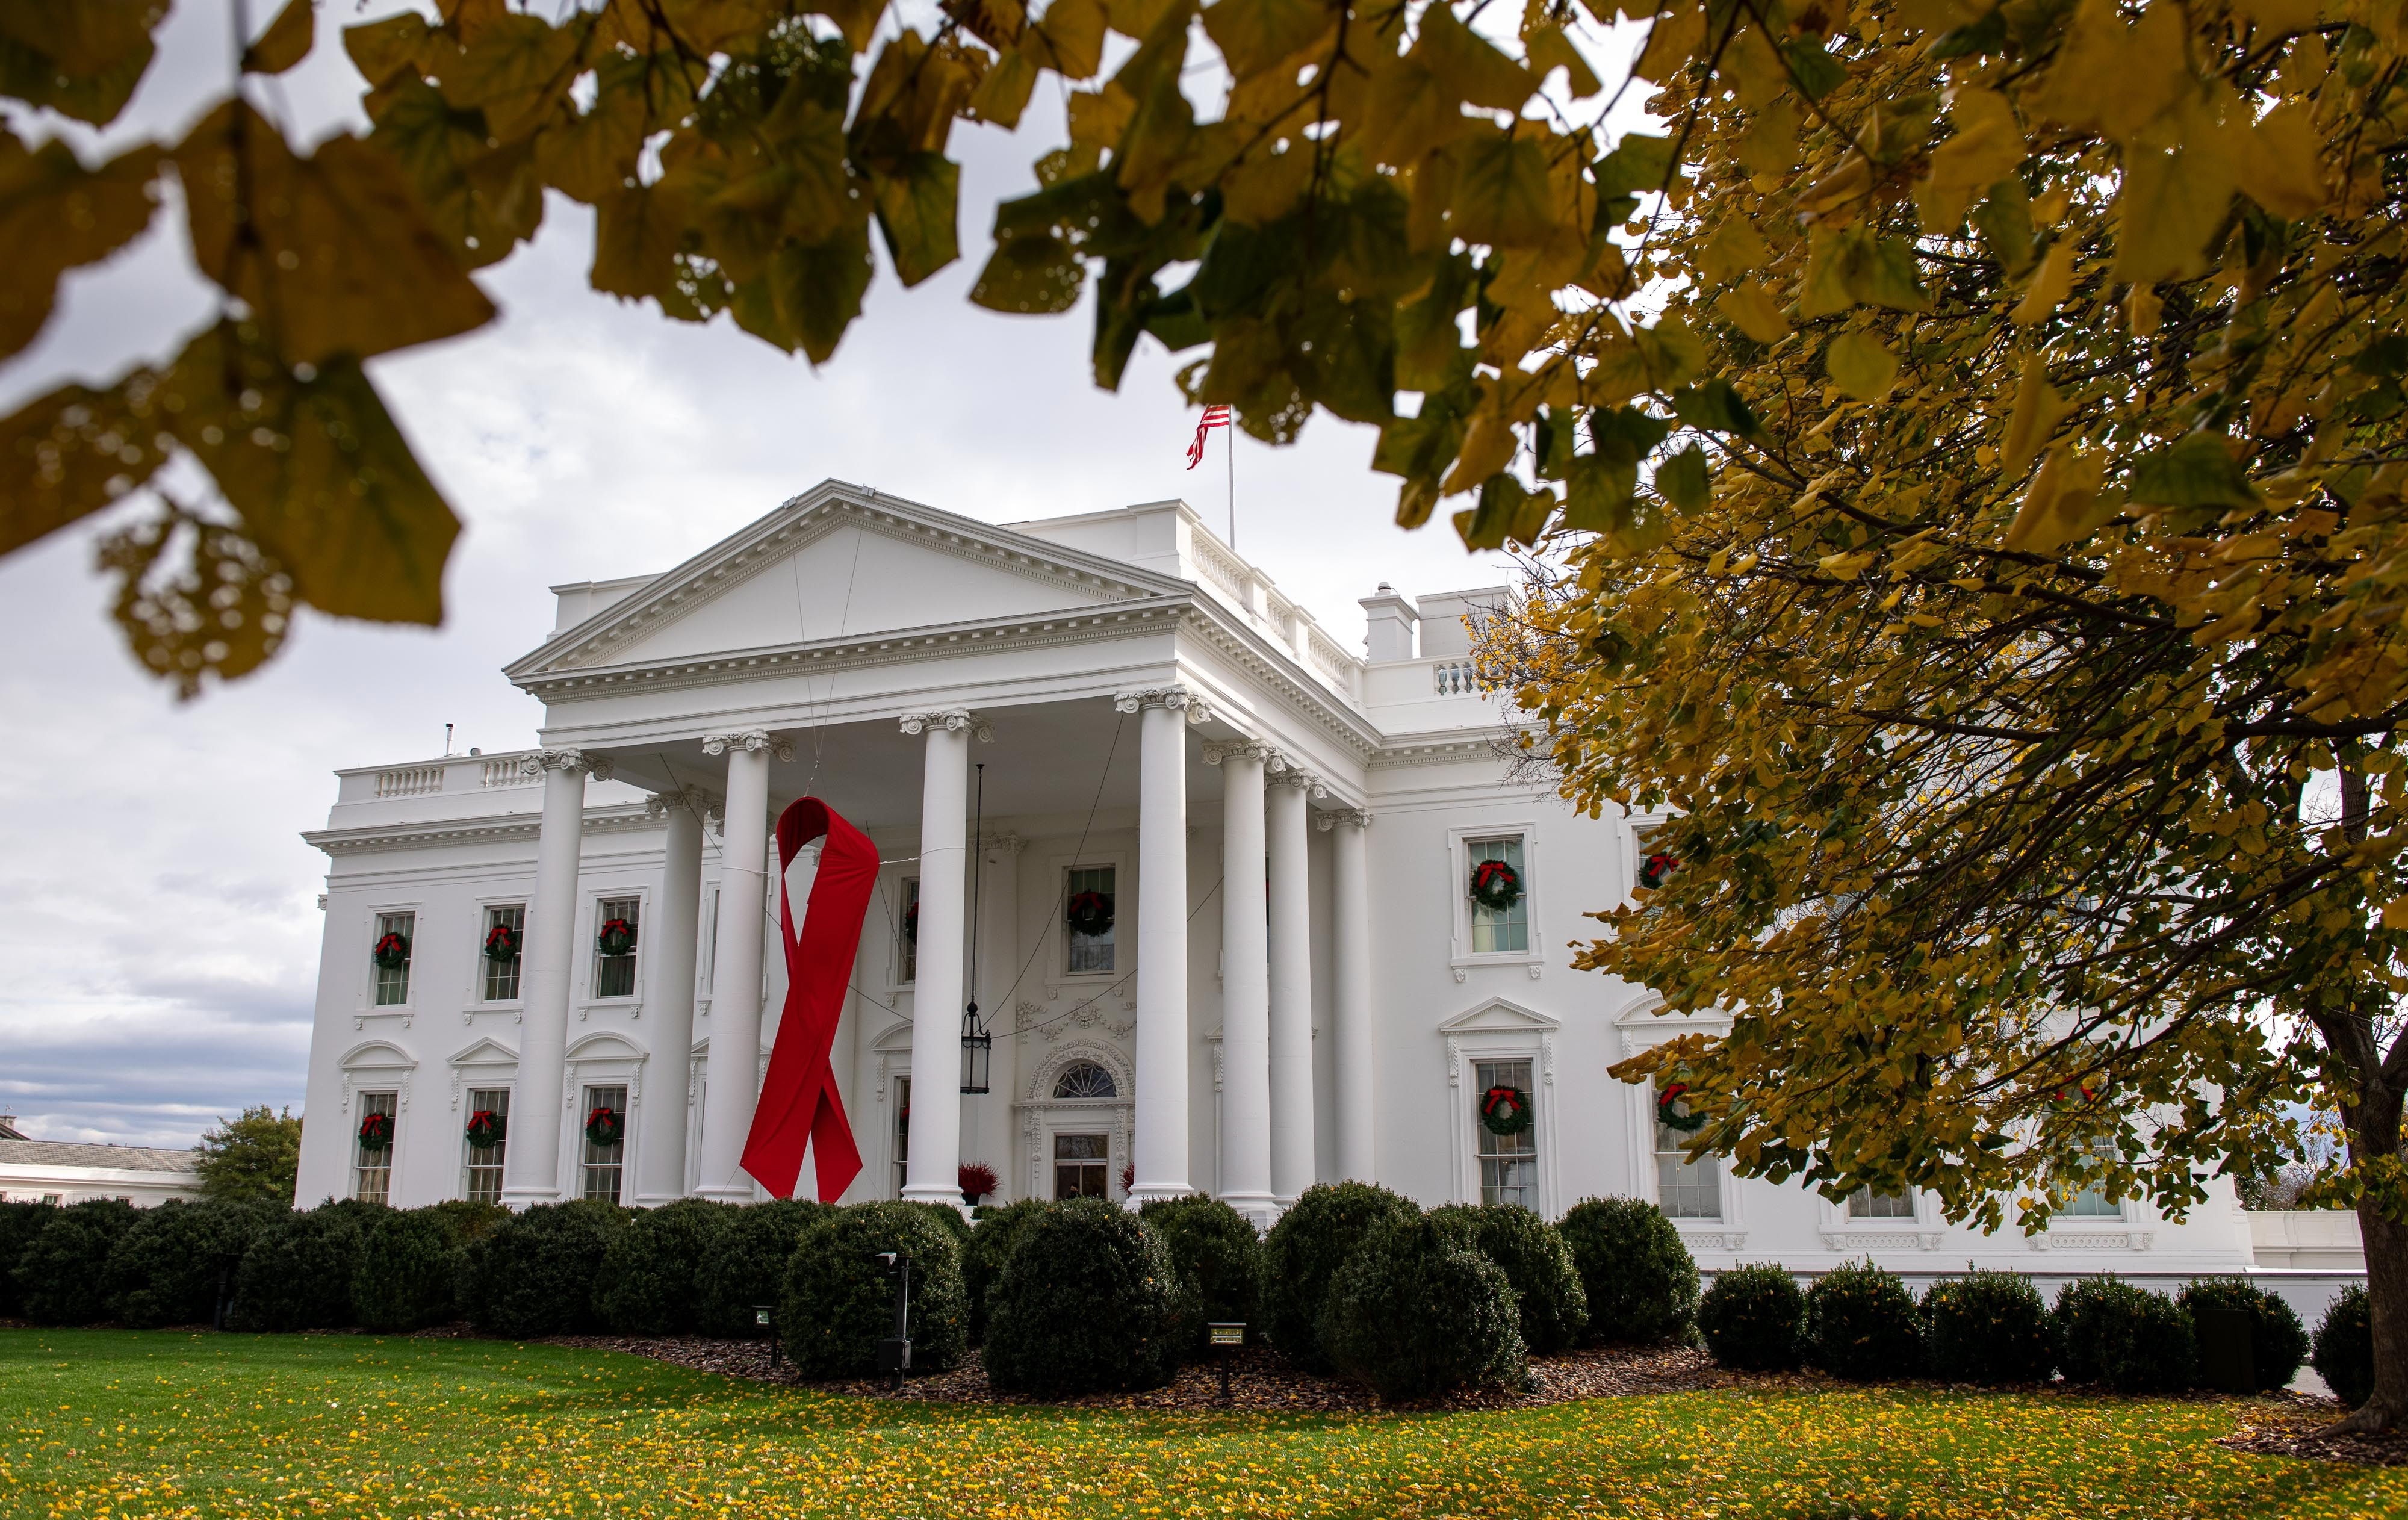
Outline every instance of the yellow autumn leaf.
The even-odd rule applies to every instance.
[[[2045,379],[2045,361],[2040,353],[2028,355],[2019,380],[2001,452],[2001,463],[2008,476],[2019,476],[2068,409],[2066,403]]]
[[[1750,337],[1760,343],[1770,344],[1787,336],[1791,327],[1772,295],[1761,282],[1749,280],[1724,292],[1716,300],[1716,308]]]
[[[2071,289],[2076,251],[2071,239],[2062,237],[2052,243],[2020,302],[2012,314],[2013,322],[2027,326],[2046,320],[2063,301]]]
[[[2008,551],[2045,554],[2063,545],[2080,541],[2114,515],[2118,504],[2101,500],[2100,490],[2107,459],[2104,452],[2085,452],[2067,444],[2052,449],[2033,480],[2002,543]]]
[[[2152,285],[2169,279],[2192,278],[2205,270],[2207,241],[2224,221],[2233,194],[2232,168],[2223,135],[2200,130],[2171,151],[2140,148],[2127,152],[2124,182],[2115,202],[2116,237],[2115,279],[2138,285]]]
[[[2311,103],[2296,99],[2280,106],[2254,124],[2237,122],[2229,136],[2231,172],[2238,188],[2270,214],[2291,221],[2305,217],[2321,208],[2329,200]]]
[[[2125,24],[2116,0],[2081,0],[2067,36],[2030,105],[2038,116],[2071,127],[2095,130],[2124,144],[2175,106],[2193,80],[2187,61],[2185,12],[2168,0],[2148,6],[2134,24]]]
[[[1893,385],[1899,365],[1898,357],[1871,333],[1860,329],[1842,334],[1831,341],[1825,354],[1826,367],[1834,383],[1844,393],[1858,400],[1873,401],[1886,394]]]

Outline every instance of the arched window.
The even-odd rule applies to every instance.
[[[1055,1099],[1111,1098],[1117,1097],[1116,1083],[1111,1072],[1097,1063],[1083,1060],[1074,1062],[1064,1068],[1057,1078],[1053,1095]]]

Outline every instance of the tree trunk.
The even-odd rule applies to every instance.
[[[2374,1385],[2367,1403],[2342,1422],[2336,1430],[2365,1431],[2387,1429],[2408,1422],[2408,1227],[2385,1217],[2370,1196],[2358,1208],[2365,1253],[2372,1333]]]

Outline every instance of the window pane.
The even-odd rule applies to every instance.
[[[1470,875],[1484,860],[1500,860],[1523,879],[1524,894],[1510,910],[1494,911],[1474,900],[1470,903],[1471,950],[1473,954],[1524,952],[1527,950],[1529,900],[1521,836],[1466,840],[1464,890],[1468,890]]]
[[[380,963],[375,965],[375,1006],[400,1006],[408,1004],[411,951],[414,935],[414,912],[378,914],[372,944],[382,943],[388,935],[398,936],[402,942],[403,954],[398,964],[389,967]]]
[[[1528,1097],[1532,1092],[1532,1062],[1526,1059],[1475,1061],[1471,1120],[1481,1176],[1483,1204],[1515,1204],[1537,1209],[1536,1124],[1514,1134],[1501,1136],[1489,1128],[1481,1117],[1485,1096],[1493,1087],[1513,1086]]]
[[[1904,1194],[1876,1193],[1870,1188],[1860,1188],[1849,1197],[1847,1210],[1848,1217],[1859,1219],[1897,1219],[1913,1220],[1915,1216],[1912,1197]]]
[[[895,1132],[893,1153],[895,1197],[900,1197],[908,1178],[909,1122],[911,1089],[910,1080],[908,1076],[896,1079]]]
[[[1716,1220],[1721,1219],[1719,1158],[1708,1155],[1691,1163],[1681,1149],[1687,1136],[1659,1121],[1655,1123],[1659,1209],[1669,1217]],[[1655,1102],[1652,1087],[1648,1101]]]
[[[1115,969],[1115,944],[1117,928],[1115,870],[1114,867],[1076,868],[1067,872],[1065,939],[1067,974],[1109,973]],[[1111,925],[1097,933],[1082,933],[1068,926],[1068,916],[1079,907],[1082,894],[1096,894]]]
[[[1054,1138],[1054,1197],[1106,1197],[1109,1157],[1109,1137],[1102,1134],[1057,1134]]]
[[[370,1115],[381,1115],[386,1121],[387,1144],[373,1148],[358,1140],[355,1130],[355,1177],[354,1197],[364,1201],[384,1203],[389,1201],[393,1149],[397,1140],[397,1094],[391,1092],[361,1093],[358,1124],[364,1128]]]
[[[634,941],[638,925],[639,899],[632,896],[599,900],[596,914],[596,958],[594,989],[595,997],[629,997],[634,994],[638,949]],[[632,934],[628,953],[618,955],[602,954],[599,948],[601,927],[614,920],[624,921]]]
[[[596,1110],[607,1108],[618,1115],[618,1133],[609,1144],[597,1144],[590,1136],[580,1134],[582,1145],[582,1197],[615,1203],[620,1202],[624,1163],[624,1135],[627,1119],[626,1087],[620,1085],[586,1087],[580,1130],[589,1123]]]
[[[466,1141],[465,1122],[463,1142],[466,1153],[464,1197],[475,1202],[500,1203],[508,1140],[507,1123],[510,1094],[506,1089],[471,1089],[468,1094],[468,1114],[471,1121],[478,1112],[489,1112],[503,1122],[503,1139],[488,1148],[480,1148]]]
[[[918,878],[905,878],[901,883],[902,912],[899,919],[898,940],[899,982],[905,983],[916,982],[916,917],[920,895],[920,882]]]
[[[483,1001],[513,1001],[521,996],[521,969],[523,946],[524,906],[521,905],[486,908],[480,952],[483,968]],[[506,927],[518,952],[498,959],[494,956],[494,930]]]

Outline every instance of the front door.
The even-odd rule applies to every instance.
[[[1101,1134],[1057,1134],[1054,1138],[1054,1196],[1056,1199],[1108,1197],[1107,1174],[1109,1162],[1108,1136]]]

